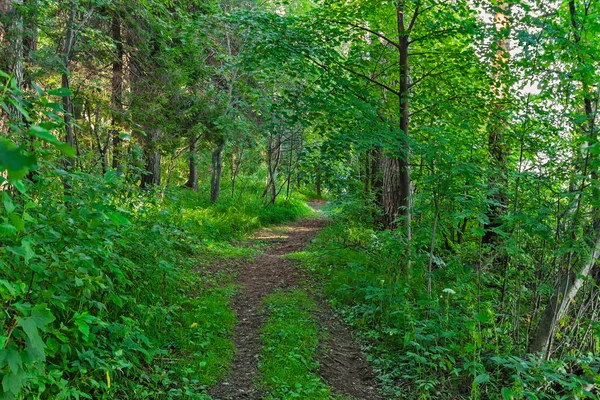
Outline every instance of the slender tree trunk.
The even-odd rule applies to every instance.
[[[315,184],[316,188],[316,193],[318,197],[322,196],[322,174],[320,166],[318,163],[315,169],[316,171],[316,175],[315,180],[316,180]]]
[[[294,145],[295,135],[292,133],[290,140],[289,158],[288,163],[287,181],[286,186],[287,186],[286,191],[286,199],[289,199],[291,187],[291,179],[293,172],[293,163]]]
[[[19,88],[21,88],[23,81],[23,65],[24,47],[23,43],[24,39],[24,26],[23,17],[19,9],[23,5],[23,0],[0,0],[0,48],[1,50],[0,69],[4,72],[12,74]]]
[[[12,9],[12,0],[0,0],[0,70],[7,73],[10,69],[9,58],[10,60],[10,54],[8,50],[7,30],[7,24],[8,18]],[[4,135],[4,134],[8,135],[9,131],[8,123],[9,117],[4,110],[0,109],[0,134]],[[3,173],[2,177],[5,177],[5,173]],[[4,83],[3,79],[1,83]]]
[[[238,150],[237,145],[232,154],[232,158],[231,185],[232,183],[231,194],[233,198],[235,194],[235,190],[238,174],[239,174],[245,150],[243,144],[240,150],[239,148],[240,155],[236,155]]]
[[[75,40],[75,34],[74,29],[76,9],[76,2],[72,1],[70,6],[69,15],[65,32],[65,36],[63,50],[63,71],[61,75],[62,88],[66,90],[70,90],[69,77],[69,65]],[[66,143],[73,147],[75,146],[74,129],[73,125],[74,111],[71,95],[62,96],[63,107],[65,111],[64,117],[66,136]],[[74,159],[67,157],[65,161],[66,168],[72,168],[74,164]]]
[[[146,152],[146,168],[144,173],[142,176],[140,186],[146,189],[155,186],[159,186],[161,182],[161,154],[157,147],[158,143],[157,143],[161,136],[161,132],[157,127],[152,127],[147,130]]]
[[[0,0],[0,51],[0,70],[11,74],[15,82],[18,89],[23,89],[24,69],[23,59],[24,53],[23,38],[24,40],[23,17],[19,7],[23,4],[23,0]],[[0,132],[4,131],[8,131],[8,116],[4,117],[4,111],[0,109]],[[21,114],[16,107],[8,104],[9,114],[17,117]],[[3,20],[7,25],[2,25]]]
[[[4,42],[6,38],[6,33],[7,29],[5,23],[7,22],[9,13],[12,11],[12,0],[0,0],[0,17],[3,19],[0,22],[0,45],[1,43],[3,48],[5,44]],[[4,62],[0,61],[3,68],[7,68]]]
[[[198,179],[197,156],[196,152],[197,144],[197,138],[195,137],[190,138],[189,153],[189,169],[188,180],[185,185],[185,186],[190,188],[197,193],[198,190]]]
[[[24,0],[29,13],[29,18],[24,23],[24,38],[23,36],[24,44],[24,59],[29,62],[33,62],[33,54],[37,51],[39,35],[38,17],[39,11],[38,0]],[[25,87],[30,86],[31,82],[31,78],[26,78]]]
[[[271,133],[268,145],[268,156],[267,163],[268,171],[267,184],[263,192],[263,199],[267,199],[269,196],[268,204],[275,204],[277,193],[276,187],[278,170],[281,157],[281,134],[275,135],[277,139],[275,142]]]
[[[591,207],[591,215],[590,226],[587,230],[593,239],[590,243],[590,252],[587,258],[579,270],[573,270],[571,262],[573,255],[569,257],[568,268],[560,272],[557,282],[557,286],[544,311],[536,331],[529,344],[528,351],[534,353],[540,352],[544,358],[549,359],[552,353],[553,341],[559,321],[566,316],[569,307],[575,300],[576,296],[598,262],[600,255],[600,207],[594,203]],[[574,225],[578,223],[582,202],[583,191],[590,186],[595,199],[599,198],[597,156],[586,149],[583,171],[577,171],[581,178],[576,199],[577,204],[575,208],[572,224]],[[597,143],[596,120],[596,111],[592,103],[592,96],[596,96],[582,79],[581,83],[584,90],[583,105],[586,121],[582,134],[589,139],[588,146]],[[569,0],[570,21],[574,32],[574,44],[579,46],[581,39],[581,28],[577,22],[576,15],[576,5],[574,0]],[[587,67],[584,59],[579,54],[577,68]],[[570,230],[575,233],[575,225]]]
[[[18,10],[23,4],[23,0],[12,0],[14,10],[10,29],[12,32],[10,39],[11,41],[10,45],[11,61],[11,66],[10,70],[13,75],[19,89],[23,88],[24,74],[24,66],[23,62],[24,54],[24,25],[22,13]]]
[[[220,192],[220,185],[222,173],[222,153],[225,146],[224,140],[222,140],[212,154],[212,164],[211,187],[210,201],[215,204],[218,200]]]
[[[123,90],[123,75],[124,77],[123,65],[124,49],[122,41],[120,16],[116,12],[111,21],[111,34],[113,42],[116,47],[116,51],[115,58],[112,64],[112,71],[111,86],[112,90],[111,97],[111,105],[113,114],[111,131],[113,151],[112,168],[116,170],[121,170],[120,159],[120,143],[121,143],[119,126],[120,126],[122,119],[123,106],[122,102]]]
[[[567,271],[560,275],[557,286],[542,316],[537,329],[529,344],[528,352],[535,353],[541,352],[546,359],[550,357],[554,335],[558,323],[566,314],[570,305],[574,300],[578,292],[596,264],[600,256],[600,232],[596,237],[592,250],[585,263],[580,271]]]

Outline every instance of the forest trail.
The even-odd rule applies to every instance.
[[[265,395],[258,383],[258,365],[261,348],[260,330],[267,316],[262,311],[262,300],[276,289],[291,289],[311,280],[305,273],[295,266],[293,261],[282,257],[303,249],[328,222],[319,211],[323,203],[310,203],[311,207],[321,215],[317,218],[305,218],[293,223],[259,231],[252,239],[269,243],[267,250],[252,262],[239,265],[237,281],[242,287],[234,300],[233,306],[237,314],[238,324],[236,328],[234,341],[236,354],[229,373],[221,382],[208,390],[213,399],[263,399]],[[319,300],[319,310],[316,317],[321,329],[327,332],[326,339],[319,347],[319,374],[325,383],[331,387],[333,393],[353,399],[380,399],[374,373],[353,338],[351,332],[334,314],[330,307]]]

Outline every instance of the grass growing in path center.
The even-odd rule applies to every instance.
[[[289,292],[278,290],[266,297],[264,303],[269,316],[267,321],[263,328],[261,337],[263,344],[259,366],[262,376],[262,383],[268,391],[268,398],[277,399],[294,399],[298,398],[319,400],[332,398],[330,388],[322,382],[317,374],[318,364],[316,360],[316,355],[319,342],[319,329],[313,314],[315,307],[314,301],[303,290],[296,290]]]

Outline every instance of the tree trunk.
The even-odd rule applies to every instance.
[[[578,292],[596,265],[600,256],[600,207],[595,203],[591,208],[590,234],[594,239],[590,243],[590,253],[579,271],[573,271],[571,267],[570,256],[567,271],[561,271],[558,280],[557,287],[550,299],[542,315],[540,322],[534,335],[530,341],[528,351],[534,353],[541,353],[544,358],[548,359],[551,355],[554,336],[559,321],[566,316],[569,306],[573,303]],[[597,156],[586,149],[583,171],[576,171],[582,177],[578,190],[579,194],[576,199],[577,204],[573,219],[573,224],[577,223],[581,205],[581,198],[585,189],[591,187],[594,198],[598,200],[598,177]],[[581,83],[584,90],[583,105],[586,120],[582,134],[588,138],[586,148],[597,142],[597,136],[595,120],[596,112],[591,100],[595,95],[582,78]],[[574,32],[574,44],[579,45],[581,38],[581,29],[576,19],[576,6],[574,0],[569,0],[570,21]],[[579,54],[577,68],[585,71],[587,66],[584,59]],[[571,227],[571,232],[575,232],[575,227]],[[588,172],[588,166],[592,170]]]
[[[322,194],[322,184],[321,179],[322,175],[320,166],[318,163],[315,169],[316,169],[316,193],[319,198]]]
[[[0,55],[3,59],[0,59],[0,70],[13,74],[19,88],[21,87],[23,80],[23,16],[17,9],[23,4],[23,0],[0,0],[0,47],[2,51]]]
[[[221,141],[216,149],[212,152],[212,164],[211,187],[210,201],[215,204],[218,200],[220,192],[220,184],[222,172],[222,152],[225,146],[225,142]]]
[[[278,170],[281,157],[281,134],[274,135],[278,138],[277,139],[274,144],[273,135],[272,133],[269,138],[268,149],[268,157],[267,162],[268,172],[267,183],[262,196],[265,200],[269,197],[267,204],[275,204],[277,195],[276,187]]]
[[[69,65],[75,39],[74,25],[75,23],[76,5],[75,1],[72,0],[66,28],[63,50],[63,71],[61,75],[62,88],[66,90],[70,90],[69,79]],[[64,117],[66,136],[66,143],[73,147],[75,145],[73,121],[74,113],[72,99],[70,95],[62,96],[63,108],[65,112]],[[65,165],[68,170],[74,166],[74,160],[68,156],[65,160]]]
[[[38,19],[39,11],[38,0],[24,0],[30,16],[24,23],[24,38],[23,36],[24,44],[24,56],[29,62],[33,62],[33,54],[37,51],[39,35]],[[27,82],[24,82],[25,86],[30,85],[32,79],[28,78]]]
[[[503,218],[506,213],[508,205],[508,197],[505,191],[508,185],[507,166],[508,148],[506,144],[504,132],[506,127],[506,121],[503,115],[507,110],[502,101],[506,96],[507,86],[502,82],[506,74],[506,69],[504,65],[509,59],[509,43],[507,38],[501,37],[497,41],[497,50],[493,67],[495,71],[493,75],[494,83],[492,89],[497,101],[495,108],[496,114],[493,118],[495,119],[488,128],[488,153],[492,170],[489,178],[487,199],[488,203],[487,221],[484,226],[485,232],[482,240],[482,244],[497,244],[499,237],[497,229],[503,224]],[[507,28],[508,20],[506,13],[509,5],[503,1],[499,6],[499,10],[495,16],[495,24],[498,34]],[[497,260],[499,265],[507,263],[506,256],[500,256]]]
[[[195,137],[190,138],[189,153],[190,153],[189,158],[189,169],[188,180],[185,184],[185,186],[190,188],[197,193],[198,189],[198,179],[197,156],[196,152],[197,144],[197,138]]]
[[[146,145],[146,169],[141,179],[141,187],[146,189],[155,186],[159,186],[161,182],[161,154],[157,147],[158,143],[157,143],[161,136],[161,132],[155,126],[146,131],[148,134]]]
[[[231,172],[231,182],[232,186],[231,189],[231,194],[233,198],[235,194],[235,190],[238,174],[239,174],[245,149],[243,144],[240,150],[236,145],[232,153]],[[236,154],[239,149],[239,155]]]
[[[409,169],[409,146],[408,139],[409,117],[409,66],[408,57],[410,28],[405,28],[403,2],[397,2],[397,29],[399,36],[398,48],[399,76],[400,85],[398,98],[399,114],[399,127],[405,143],[392,154],[383,154],[382,158],[383,180],[383,192],[384,224],[386,228],[395,229],[397,219],[402,218],[405,226],[407,240],[410,242],[412,236],[411,231],[411,211],[410,207],[411,183]]]
[[[0,0],[0,20],[4,20],[7,22],[6,26],[2,26],[0,21],[0,60],[0,70],[10,73],[12,75],[18,89],[22,89],[24,76],[23,57],[24,53],[23,44],[23,17],[19,9],[22,4],[22,0]],[[9,130],[7,125],[8,117],[4,118],[4,111],[0,110],[0,132]],[[21,114],[16,107],[8,105],[9,114],[17,117]]]
[[[13,6],[13,15],[10,29],[12,33],[9,38],[10,42],[10,49],[11,63],[10,70],[14,77],[18,88],[22,90],[24,77],[24,67],[23,63],[24,51],[24,34],[23,30],[24,26],[23,20],[23,16],[18,9],[22,6],[24,0],[12,0]]]
[[[117,128],[121,125],[123,108],[122,102],[123,90],[123,64],[124,50],[122,41],[120,16],[116,14],[112,17],[111,28],[111,32],[112,40],[116,47],[116,51],[115,58],[112,64],[112,72],[111,85],[112,91],[111,95],[112,119],[112,124],[111,132],[113,143],[113,151],[112,168],[116,170],[121,170],[120,159],[120,130]]]
[[[537,329],[529,344],[528,352],[537,353],[541,352],[544,358],[548,359],[551,355],[551,351],[554,334],[558,323],[566,314],[570,305],[574,300],[579,290],[598,261],[600,254],[600,232],[596,237],[592,250],[581,270],[577,272],[571,270],[564,273],[559,277],[557,288],[551,298],[542,316]]]

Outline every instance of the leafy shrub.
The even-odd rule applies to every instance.
[[[560,360],[543,361],[538,358],[518,356],[521,343],[515,340],[517,333],[512,323],[497,307],[497,293],[492,285],[488,288],[485,274],[465,262],[471,256],[458,253],[433,269],[431,295],[427,294],[428,253],[417,251],[411,255],[413,261],[409,272],[406,267],[406,246],[394,232],[375,232],[367,220],[354,220],[360,213],[360,202],[343,200],[329,207],[335,221],[319,234],[309,249],[294,256],[325,279],[325,289],[332,303],[361,334],[368,343],[377,368],[391,398],[501,398],[506,399],[595,398],[588,387],[599,381],[600,358],[594,355],[564,358]],[[525,327],[520,327],[519,335],[526,336]]]
[[[222,375],[231,360],[233,349],[230,337],[235,320],[230,304],[235,289],[226,275],[208,272],[202,267],[216,256],[253,256],[253,249],[235,250],[224,241],[238,238],[265,224],[296,217],[307,211],[298,201],[272,207],[265,212],[260,200],[252,197],[210,205],[205,197],[182,190],[168,190],[163,193],[142,192],[111,171],[103,177],[51,169],[50,165],[39,169],[36,183],[21,187],[21,191],[3,192],[3,205],[0,217],[0,299],[4,312],[0,318],[0,379],[6,399],[35,398],[67,399],[72,398],[206,398],[202,387],[213,383]]]

